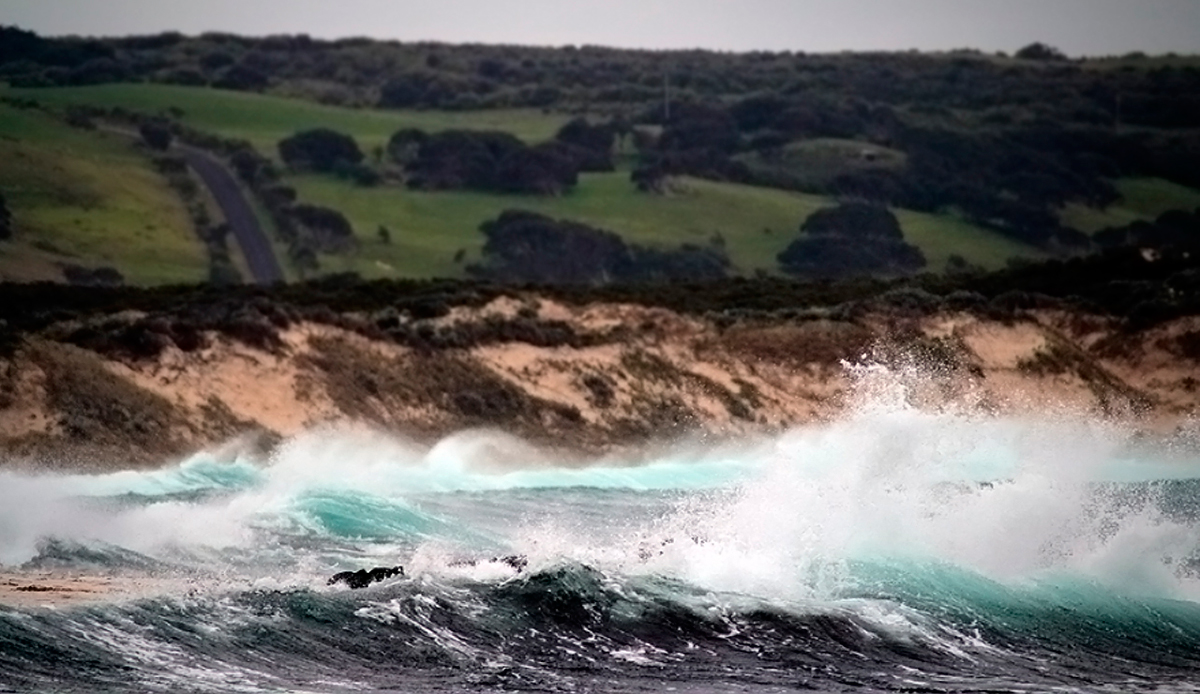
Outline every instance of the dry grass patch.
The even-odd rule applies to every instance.
[[[161,462],[163,457],[185,451],[188,443],[179,435],[188,430],[187,421],[167,399],[143,389],[108,370],[101,359],[94,354],[73,346],[33,340],[26,349],[28,358],[44,372],[47,404],[58,417],[58,427],[65,438],[82,449],[131,451],[137,462]]]
[[[783,365],[817,364],[829,367],[837,367],[845,360],[855,360],[867,352],[874,338],[873,333],[866,327],[853,323],[824,320],[817,320],[799,324],[766,326],[737,326],[726,331],[719,339],[725,350],[737,357]]]

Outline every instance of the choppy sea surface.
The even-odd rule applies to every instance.
[[[951,692],[1200,692],[1200,457],[1192,451],[1136,442],[1120,427],[1069,417],[1010,419],[922,413],[885,398],[836,423],[797,429],[771,438],[708,447],[694,443],[623,458],[566,463],[498,433],[464,432],[426,448],[365,431],[317,430],[286,442],[268,462],[202,453],[158,471],[79,476],[0,472],[0,564],[7,569],[157,579],[160,589],[58,606],[0,606],[0,691],[325,692],[660,692],[892,691]],[[335,571],[400,564],[407,573],[360,591],[325,584]],[[500,559],[515,555],[528,561],[523,571]]]

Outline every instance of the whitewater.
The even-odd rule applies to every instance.
[[[867,368],[860,380],[878,383],[849,417],[754,440],[710,444],[694,441],[595,460],[566,460],[498,432],[467,431],[426,447],[362,428],[321,428],[286,441],[265,461],[237,453],[203,452],[161,470],[87,475],[0,472],[0,567],[16,576],[37,572],[99,577],[124,588],[69,605],[0,605],[0,691],[339,692],[363,691],[762,692],[789,691],[1200,692],[1200,454],[1194,446],[1146,441],[1117,424],[1058,413],[1031,419],[915,410],[882,370]],[[406,573],[359,591],[326,584],[337,571],[400,564]],[[502,558],[523,557],[524,569]]]

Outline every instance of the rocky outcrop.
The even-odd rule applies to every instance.
[[[381,582],[394,577],[403,577],[405,574],[403,566],[377,567],[370,570],[360,569],[356,571],[346,571],[337,573],[327,581],[327,585],[345,585],[354,590],[365,588],[375,583]]]

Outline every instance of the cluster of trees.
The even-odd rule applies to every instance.
[[[239,178],[259,200],[272,219],[277,237],[288,246],[288,258],[301,274],[315,273],[319,268],[318,254],[346,252],[357,245],[351,223],[338,211],[298,201],[295,189],[284,184],[275,163],[258,152],[246,141],[228,139],[194,130],[178,122],[161,118],[152,118],[118,109],[105,110],[92,108],[85,114],[90,118],[101,118],[134,124],[144,131],[149,123],[154,129],[165,128],[171,136],[191,146],[206,150],[226,160]],[[195,184],[186,173],[186,166],[180,158],[167,155],[156,158],[155,163],[188,204],[202,239],[213,248],[224,248],[224,255],[228,254],[226,243],[229,229],[223,225],[212,226],[203,207],[195,197]],[[214,270],[214,281],[233,282],[236,269],[229,261],[220,278]],[[324,142],[324,137],[300,137],[301,142]]]
[[[247,145],[234,143],[234,147],[228,152],[228,159],[237,176],[253,191],[273,219],[277,237],[288,246],[288,256],[293,265],[303,274],[315,273],[319,268],[319,254],[326,254],[347,252],[357,246],[357,239],[350,221],[339,211],[298,201],[296,189],[283,183],[274,163]],[[335,157],[328,159],[322,154],[297,154],[292,150],[305,148],[280,144],[281,153],[288,150],[290,156],[300,156],[288,163],[303,161],[307,166],[320,167],[326,165],[332,167],[342,160]],[[304,143],[319,143],[314,149],[323,152],[321,144],[341,139],[320,134],[315,135],[302,133],[291,139]]]
[[[675,108],[667,121],[660,107],[642,113],[635,121],[662,123],[661,136],[641,147],[641,164],[632,174],[633,183],[645,191],[661,190],[666,176],[681,174],[774,187],[780,187],[931,212],[953,210],[980,225],[1035,246],[1068,253],[1088,249],[1092,244],[1084,234],[1061,225],[1058,211],[1069,201],[1102,208],[1119,199],[1111,179],[1132,175],[1164,178],[1185,185],[1200,186],[1198,168],[1187,164],[1200,154],[1200,136],[1194,131],[1117,130],[1110,124],[1067,123],[1039,120],[1015,123],[974,122],[968,128],[954,120],[862,102],[832,101],[806,94],[750,96],[727,105],[688,105]],[[743,163],[748,153],[770,160],[788,144],[815,138],[854,139],[900,151],[906,157],[903,167],[860,167],[827,180],[766,174]]]
[[[1050,46],[1035,43],[1009,57],[966,50],[934,55],[913,53],[812,55],[791,52],[726,54],[699,50],[664,52],[612,49],[593,46],[553,48],[415,43],[353,39],[322,41],[302,35],[255,38],[213,33],[190,38],[176,33],[110,39],[44,38],[13,27],[0,27],[0,76],[21,84],[82,84],[106,81],[154,81],[253,90],[271,87],[329,102],[409,108],[570,107],[585,105],[641,106],[661,99],[664,76],[679,101],[721,101],[757,93],[804,94],[861,100],[900,107],[919,103],[927,107],[973,111],[1038,104],[1055,120],[1112,120],[1120,93],[1124,119],[1139,125],[1198,122],[1197,69],[1139,56],[1100,64],[1104,69],[1085,69]]]
[[[920,249],[905,242],[898,220],[886,207],[862,203],[846,203],[837,207],[821,209],[809,216],[800,229],[804,234],[778,255],[780,266],[787,273],[808,278],[829,278],[862,275],[902,276],[914,273],[925,267],[926,261]]]
[[[280,157],[289,168],[296,171],[311,171],[334,174],[363,186],[374,186],[383,179],[377,170],[364,163],[365,156],[352,137],[327,128],[317,128],[300,132],[279,142],[278,147]]]
[[[518,210],[507,210],[496,219],[484,223],[480,228],[486,238],[482,263],[467,267],[472,276],[499,282],[520,283],[598,285],[616,282],[648,283],[680,280],[685,281],[717,280],[726,277],[730,264],[728,258],[718,250],[688,245],[675,249],[661,249],[630,246],[617,234],[576,222],[552,219],[536,213]]]
[[[402,132],[389,143],[389,151],[400,149],[403,143],[415,143],[415,151],[404,165],[408,185],[413,188],[428,190],[466,189],[508,193],[561,194],[573,188],[578,181],[578,167],[575,161],[550,145],[529,146],[514,136],[504,132],[451,130],[433,134]]]
[[[581,117],[568,122],[551,141],[531,146],[509,133],[494,131],[450,130],[431,134],[417,129],[403,129],[393,134],[384,150],[390,162],[400,167],[409,187],[426,190],[451,190],[466,189],[491,192],[554,195],[565,193],[577,184],[579,173],[585,171],[612,171],[612,153],[617,131],[612,124],[592,124]],[[280,158],[293,170],[332,173],[362,185],[376,185],[385,175],[363,162],[366,158],[352,137],[326,128],[318,128],[297,133],[278,144]]]
[[[408,128],[395,133],[388,143],[387,151],[392,160],[403,167],[410,187],[429,190],[467,189],[493,192],[556,195],[566,192],[576,186],[579,172],[613,170],[612,154],[616,133],[611,124],[592,124],[579,117],[566,124],[551,141],[530,146],[510,134],[501,132],[453,130],[430,134]]]
[[[1095,248],[1091,239],[1060,224],[1059,209],[1070,201],[1103,208],[1118,198],[1112,178],[1149,175],[1200,188],[1200,62],[1128,56],[1120,60],[1072,61],[1051,46],[1031,44],[1010,57],[975,52],[809,55],[791,52],[724,54],[702,51],[657,52],[584,47],[457,46],[360,40],[322,41],[305,36],[243,37],[220,34],[187,37],[177,34],[110,39],[46,38],[11,27],[0,27],[0,78],[19,86],[146,80],[253,90],[272,89],[325,102],[403,108],[463,109],[528,106],[601,114],[608,123],[574,119],[550,142],[529,146],[504,133],[401,131],[386,149],[411,186],[427,189],[463,188],[506,193],[560,194],[573,188],[580,172],[611,170],[613,140],[633,134],[641,156],[631,182],[645,192],[663,191],[670,176],[684,174],[809,192],[931,212],[950,211],[1023,242],[1066,254]],[[753,155],[768,155],[814,137],[855,140],[903,152],[903,167],[858,170],[815,183],[768,175],[743,163]],[[367,186],[382,180],[350,137],[312,130],[280,143],[280,155],[289,166],[333,173]],[[286,215],[284,234],[305,225]],[[670,83],[671,102],[663,103],[663,78]]]
[[[360,164],[365,157],[352,137],[326,128],[318,128],[300,132],[279,142],[278,149],[281,158],[289,167],[299,170],[310,170],[320,172],[331,172],[343,166]]]

